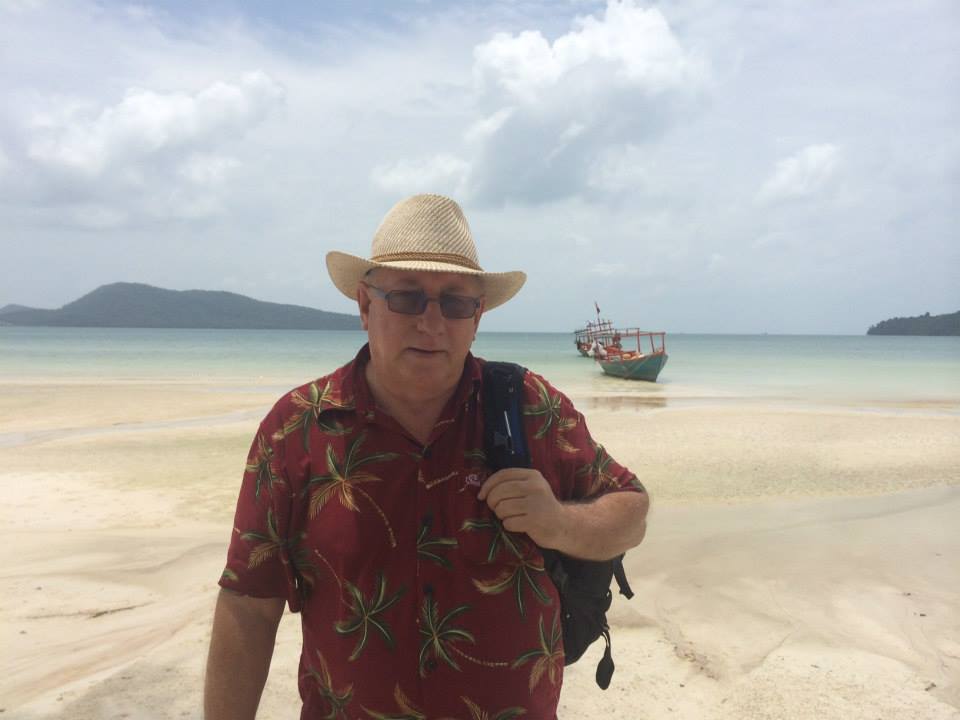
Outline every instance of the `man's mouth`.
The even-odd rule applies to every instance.
[[[420,355],[427,356],[438,354],[444,351],[439,350],[431,350],[414,347],[408,348],[415,353]]]

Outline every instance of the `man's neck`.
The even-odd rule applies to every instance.
[[[380,378],[371,359],[365,367],[365,377],[372,396],[377,406],[395,419],[420,442],[425,444],[445,405],[456,390],[457,384],[428,393],[411,392],[407,389],[399,390],[391,387]]]

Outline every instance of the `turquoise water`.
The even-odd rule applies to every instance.
[[[625,381],[604,376],[594,362],[576,354],[571,333],[479,333],[473,352],[487,358],[513,360],[541,373],[571,395],[633,395],[643,397],[737,397],[943,401],[960,403],[960,338],[852,336],[797,336],[667,335],[668,363],[656,384]],[[303,331],[59,328],[0,327],[0,381],[93,380],[200,381],[215,384],[267,384],[285,388],[326,372],[349,360],[366,338],[363,332]]]

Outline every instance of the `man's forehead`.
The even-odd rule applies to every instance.
[[[378,268],[375,272],[378,282],[398,288],[439,288],[443,290],[473,290],[478,289],[483,286],[478,278],[471,275],[455,273],[442,273],[423,271],[408,271],[382,268]]]

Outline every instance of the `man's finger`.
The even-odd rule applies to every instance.
[[[529,493],[523,481],[515,480],[511,480],[499,484],[490,491],[485,499],[487,503],[490,507],[494,507],[499,503],[509,498],[519,498],[526,497]]]
[[[527,509],[526,503],[524,498],[507,498],[496,504],[491,506],[494,512],[500,520],[504,520],[513,517],[525,516]]]
[[[478,493],[478,499],[484,500],[492,489],[505,482],[518,479],[518,477],[522,478],[525,474],[531,472],[528,468],[504,468],[490,475],[482,485]]]

